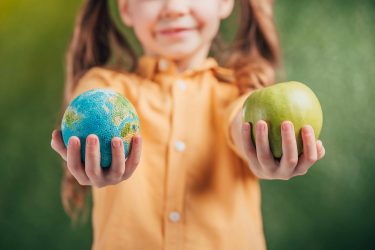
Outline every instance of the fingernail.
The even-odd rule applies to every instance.
[[[134,136],[132,140],[132,143],[137,144],[138,144],[139,140],[139,137],[138,136]]]
[[[121,145],[121,140],[114,140],[113,139],[112,144],[114,148],[119,148]]]
[[[285,132],[289,132],[287,131],[291,130],[292,127],[290,123],[284,123],[282,124],[282,128]]]
[[[243,126],[243,131],[245,132],[249,131],[250,126],[249,125],[248,123],[243,123],[242,128]]]
[[[97,141],[95,137],[88,137],[88,142],[86,142],[90,145],[96,145]]]
[[[52,133],[52,139],[55,139],[57,136],[58,130],[54,130]]]
[[[74,146],[78,145],[78,141],[73,138],[69,139],[69,142],[68,142],[70,146]]]
[[[259,131],[265,131],[265,124],[263,123],[259,123],[258,126]]]
[[[303,134],[306,136],[312,135],[311,134],[312,131],[310,130],[312,130],[311,127],[307,126],[305,126],[303,130]]]

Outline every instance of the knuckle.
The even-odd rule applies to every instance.
[[[295,176],[302,176],[306,174],[307,173],[307,169],[303,169],[305,170],[300,170],[295,173]]]
[[[82,186],[88,185],[87,184],[87,182],[80,179],[77,179],[78,184]]]
[[[72,175],[76,175],[74,174],[77,172],[77,168],[74,163],[73,165],[71,162],[67,161],[67,167],[69,171]]]
[[[276,172],[273,175],[273,179],[284,180],[288,180],[292,177],[290,173],[285,171],[286,170],[282,168],[278,168]]]
[[[251,172],[252,172],[254,176],[258,178],[262,178],[262,174],[260,170],[258,169],[260,168],[255,167],[254,168],[252,164],[249,164],[249,168]]]
[[[258,143],[260,147],[264,147],[263,148],[267,146],[267,142],[268,140],[267,136],[266,136],[262,134],[261,133],[258,137]]]
[[[306,157],[306,161],[311,164],[311,163],[315,163],[317,160],[317,156],[313,155],[309,155],[307,156]]]
[[[87,149],[86,147],[86,156],[94,159],[97,157],[97,153],[95,149],[95,148],[88,147]]]
[[[132,175],[132,173],[125,173],[125,174],[122,179],[122,180],[126,180],[130,178]]]
[[[100,174],[97,170],[92,167],[88,167],[87,169],[86,167],[86,174],[92,178],[97,178],[101,175]]]
[[[295,135],[294,134],[294,130],[283,131],[282,129],[281,133],[281,137],[283,142],[286,143],[293,143],[296,139]]]
[[[287,161],[286,162],[288,167],[293,168],[297,165],[298,161],[298,159],[296,158],[289,158],[285,160]]]
[[[257,155],[258,156],[258,160],[263,163],[264,161],[265,163],[268,159],[267,155],[263,152],[260,150]]]
[[[114,156],[118,156],[122,154],[122,152],[123,148],[119,146],[115,147],[114,145],[112,149],[112,153]]]
[[[86,174],[89,176],[94,176],[95,174],[95,172],[93,168],[89,167],[86,166],[85,169]]]
[[[302,171],[301,170],[300,175],[304,175],[307,174],[308,170],[306,169]]]
[[[95,182],[94,182],[93,186],[97,188],[101,188],[105,186],[106,186],[103,182],[99,182],[97,181]]]
[[[69,161],[66,162],[66,167],[71,174],[73,175],[72,167]]]
[[[51,142],[51,146],[54,151],[58,153],[62,151],[63,147],[62,147],[58,145],[57,144],[56,142],[52,141]]]
[[[113,185],[115,185],[119,183],[123,180],[122,176],[118,176],[118,177],[112,180],[111,183]]]
[[[122,153],[121,150],[122,149],[114,148],[112,151],[112,157],[115,158],[120,158]]]
[[[112,179],[116,180],[120,178],[123,174],[124,173],[124,169],[120,168],[113,168],[111,171],[111,175],[110,175]]]
[[[291,135],[288,135],[283,139],[285,144],[290,145],[295,144],[296,140],[294,136],[295,135],[289,134]]]
[[[271,178],[275,173],[275,171],[271,168],[266,166],[262,166],[262,170],[263,174],[269,178]]]
[[[104,186],[101,184],[96,183],[95,185],[94,183],[94,187],[98,188],[102,188]]]
[[[133,166],[137,166],[140,162],[140,160],[141,159],[137,158],[133,160],[132,163]]]
[[[259,179],[267,179],[265,176],[260,173],[253,171],[254,176],[258,178]]]

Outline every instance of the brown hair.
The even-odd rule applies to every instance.
[[[72,39],[66,56],[66,78],[62,111],[66,107],[76,84],[80,77],[92,67],[107,65],[116,53],[127,60],[130,70],[134,69],[137,59],[135,51],[131,48],[130,43],[123,34],[111,11],[116,0],[85,0],[77,19]],[[239,12],[239,18],[240,24],[235,39],[230,48],[227,59],[227,66],[234,70],[237,84],[241,92],[265,86],[274,82],[275,70],[280,60],[280,48],[272,14],[272,0],[238,0],[240,5]],[[64,209],[74,222],[82,213],[86,215],[86,199],[88,188],[80,186],[65,166],[62,184],[62,198]]]
[[[64,91],[64,98],[60,117],[67,106],[73,91],[80,77],[92,67],[105,65],[113,58],[114,52],[113,48],[116,47],[116,54],[126,55],[124,56],[130,60],[130,68],[133,68],[136,61],[136,55],[130,47],[128,40],[121,33],[116,26],[110,15],[110,6],[108,1],[102,0],[85,0],[76,21],[74,32],[66,56],[66,77]],[[68,215],[75,221],[82,215],[87,215],[86,199],[88,187],[81,186],[64,166],[64,174],[62,184],[62,198],[63,206]]]
[[[240,0],[239,12],[239,20],[240,24],[234,41],[231,47],[227,67],[234,69],[236,80],[235,82],[242,93],[250,90],[259,88],[274,83],[275,79],[276,69],[280,64],[280,59],[281,55],[278,37],[273,17],[273,0]]]

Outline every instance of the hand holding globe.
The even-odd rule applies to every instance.
[[[99,187],[117,183],[129,177],[138,165],[140,159],[141,147],[141,142],[139,120],[134,108],[128,100],[121,95],[111,90],[99,89],[95,89],[83,93],[77,97],[70,103],[65,112],[62,120],[61,131],[54,131],[51,144],[54,150],[60,154],[65,161],[66,159],[68,169],[81,185],[93,185]]]

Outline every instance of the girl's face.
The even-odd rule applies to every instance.
[[[126,25],[133,27],[137,37],[141,44],[146,55],[161,56],[174,60],[183,60],[200,53],[207,55],[212,41],[218,31],[221,20],[229,16],[233,7],[233,0],[118,0],[122,19]]]

